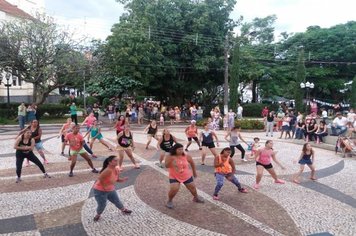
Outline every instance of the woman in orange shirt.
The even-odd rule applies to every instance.
[[[117,164],[118,160],[117,160],[116,156],[110,156],[104,160],[103,167],[101,171],[97,181],[94,183],[93,188],[95,200],[97,201],[97,214],[94,218],[95,222],[99,220],[101,215],[105,209],[108,200],[114,204],[117,208],[121,210],[122,213],[126,214],[130,214],[132,211],[125,208],[121,202],[115,189],[115,182],[124,182],[128,179],[127,177],[121,178],[119,176],[119,169],[117,168]]]
[[[216,185],[213,197],[214,200],[219,200],[218,194],[222,187],[223,187],[224,181],[225,178],[232,182],[234,184],[235,184],[239,191],[243,193],[247,193],[246,189],[242,187],[235,175],[234,175],[236,171],[234,162],[230,156],[231,152],[231,150],[228,146],[221,151],[220,155],[217,155],[214,160],[215,171]]]
[[[197,191],[195,186],[193,177],[197,178],[196,168],[193,160],[191,156],[185,154],[183,150],[183,144],[176,143],[170,150],[170,155],[167,156],[165,160],[165,165],[168,169],[169,175],[170,189],[168,195],[168,201],[166,205],[170,210],[174,207],[172,201],[175,196],[178,192],[181,184],[182,182],[190,192],[194,196],[193,201],[199,203],[204,203],[204,200],[198,197]]]

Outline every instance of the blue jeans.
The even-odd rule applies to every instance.
[[[19,115],[18,118],[19,125],[21,130],[24,129],[26,120],[26,117],[24,116]]]
[[[239,190],[242,189],[241,185],[235,175],[231,173],[229,174],[215,173],[216,183],[215,191],[214,192],[214,196],[218,196],[218,194],[222,187],[224,183],[224,179],[226,178],[234,184],[236,185]]]
[[[319,139],[320,142],[323,142],[323,137],[327,136],[329,134],[327,133],[316,133],[316,135]]]
[[[98,205],[96,210],[98,215],[101,215],[103,212],[107,204],[107,200],[108,200],[114,204],[118,209],[122,209],[124,208],[123,205],[120,200],[116,191],[115,190],[113,191],[108,192],[102,191],[95,189],[93,189],[95,199]]]
[[[331,127],[332,131],[332,134],[337,136],[342,134],[346,132],[347,131],[347,127],[345,126],[333,126]]]
[[[304,130],[301,128],[296,127],[298,128],[296,128],[295,139],[303,139]]]

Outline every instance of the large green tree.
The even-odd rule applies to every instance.
[[[243,23],[241,29],[240,44],[241,78],[241,82],[251,85],[252,95],[252,102],[257,102],[257,87],[259,83],[264,82],[267,78],[272,79],[271,72],[270,73],[271,68],[268,62],[274,59],[273,43],[274,39],[274,24],[277,18],[274,14],[263,18],[256,18],[249,22]]]
[[[356,109],[356,75],[353,79],[351,90],[351,95],[350,104],[352,108]]]
[[[33,84],[33,102],[38,104],[43,103],[52,90],[63,87],[77,78],[82,75],[81,70],[84,63],[84,58],[81,52],[76,49],[77,44],[72,39],[67,32],[62,31],[58,25],[50,18],[44,15],[38,15],[37,18],[7,22],[3,22],[0,26],[0,69],[7,70],[22,80]]]
[[[340,92],[344,87],[344,83],[352,80],[356,72],[356,65],[352,62],[356,62],[356,49],[355,45],[356,31],[356,22],[352,21],[347,23],[338,25],[328,28],[322,28],[318,26],[310,26],[305,32],[294,34],[289,37],[282,43],[278,44],[277,52],[280,56],[279,61],[289,64],[297,64],[298,58],[298,47],[303,46],[305,53],[305,58],[306,74],[307,80],[314,83],[315,87],[311,92],[313,97],[323,100],[327,100],[336,102],[345,99],[344,94]]]
[[[198,92],[211,91],[223,83],[223,68],[224,40],[227,32],[233,29],[234,23],[229,16],[235,4],[235,0],[210,0],[204,1],[182,0],[161,0],[153,1],[135,0],[127,1],[123,0],[118,2],[124,3],[128,12],[120,18],[120,22],[114,25],[112,29],[112,35],[108,37],[105,47],[105,56],[103,60],[110,72],[117,77],[127,76],[142,83],[144,93],[163,99],[169,99],[171,103],[182,103],[185,98],[190,98]]]
[[[305,91],[301,91],[301,88],[299,87],[301,83],[305,83],[306,73],[304,61],[304,50],[302,47],[300,50],[297,67],[296,74],[296,82],[294,83],[294,87],[293,92],[294,90],[295,106],[296,110],[302,112],[303,110],[303,92]]]

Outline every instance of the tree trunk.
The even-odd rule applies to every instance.
[[[43,91],[43,89],[39,86],[35,84],[33,84],[33,103],[37,104],[35,105],[43,104],[48,96],[50,92],[51,91]]]
[[[252,79],[252,103],[256,103],[257,101],[257,90],[256,92],[257,88],[257,82],[255,78],[253,81]]]

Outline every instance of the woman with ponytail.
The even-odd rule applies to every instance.
[[[110,156],[103,161],[103,167],[100,172],[98,179],[94,184],[93,188],[95,200],[97,201],[97,214],[94,218],[95,222],[99,220],[101,215],[105,209],[108,200],[114,204],[117,208],[121,210],[122,213],[126,214],[130,214],[132,211],[125,208],[121,202],[117,193],[115,190],[115,182],[124,182],[128,179],[127,177],[121,178],[119,176],[119,169],[115,167],[117,167],[117,163],[118,161],[116,156]]]

